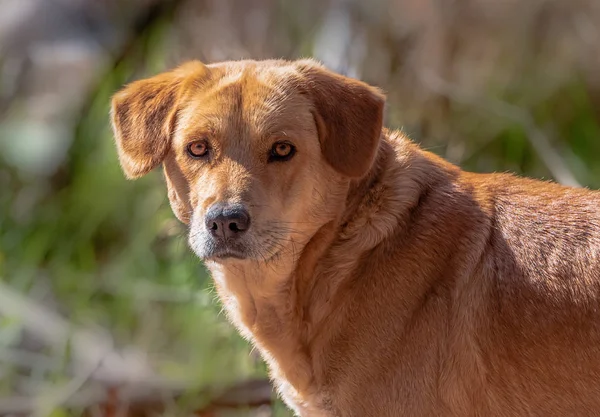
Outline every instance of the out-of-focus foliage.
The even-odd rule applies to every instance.
[[[378,85],[388,94],[388,125],[402,129],[426,148],[472,171],[506,171],[590,187],[600,187],[600,67],[596,45],[600,44],[600,3],[594,0],[557,1],[549,0],[520,1],[468,0],[445,2],[426,0],[327,0],[323,1],[249,0],[107,1],[11,0],[0,3],[0,280],[78,326],[107,328],[118,346],[134,346],[146,352],[148,360],[160,375],[190,381],[192,387],[221,386],[266,372],[222,316],[205,270],[186,247],[185,231],[170,211],[159,171],[135,182],[127,182],[120,172],[108,124],[108,97],[125,82],[169,68],[189,58],[211,61],[228,59],[315,56],[333,69]],[[50,347],[24,327],[23,318],[0,311],[0,414],[6,397],[36,398],[71,379],[68,344]],[[33,354],[37,361],[22,360],[24,354]]]

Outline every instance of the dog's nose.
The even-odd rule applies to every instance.
[[[250,225],[250,217],[246,209],[241,205],[235,205],[215,204],[209,208],[205,217],[205,226],[214,237],[219,237],[225,239],[235,238],[247,231]]]

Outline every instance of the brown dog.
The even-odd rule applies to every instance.
[[[171,204],[176,216],[190,227],[189,244],[211,271],[231,321],[261,352],[286,403],[302,416],[600,416],[600,193],[507,175],[468,173],[419,148],[400,133],[382,129],[384,95],[364,83],[332,73],[311,60],[295,61],[243,61],[204,65],[196,61],[152,78],[132,83],[114,97],[111,113],[121,164],[128,178],[140,177],[163,162]]]

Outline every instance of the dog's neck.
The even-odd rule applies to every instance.
[[[378,154],[370,171],[364,177],[349,184],[344,209],[340,217],[325,224],[311,237],[296,259],[291,252],[284,255],[275,263],[244,262],[225,264],[208,263],[222,301],[231,319],[243,335],[254,342],[270,364],[275,378],[287,380],[298,391],[307,390],[312,380],[309,340],[329,311],[329,300],[334,297],[337,289],[352,273],[362,253],[376,249],[387,237],[398,230],[399,224],[407,221],[409,211],[418,199],[422,184],[416,184],[431,174],[411,175],[407,170],[419,170],[419,152],[414,144],[397,134],[392,137],[384,130]],[[321,275],[327,275],[327,280],[318,280]],[[327,260],[336,258],[336,264]]]

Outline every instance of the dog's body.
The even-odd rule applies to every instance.
[[[231,63],[185,70],[185,82],[167,75],[135,83],[114,99],[113,118],[123,168],[130,177],[140,176],[163,161],[173,209],[181,220],[191,225],[190,244],[211,269],[220,297],[236,327],[259,348],[286,403],[302,416],[588,416],[600,413],[600,193],[501,174],[470,174],[419,148],[401,134],[381,129],[381,95],[367,86],[329,73],[314,64],[272,61]],[[299,147],[296,157],[262,165],[250,155],[271,135],[256,133],[260,126],[278,124],[255,113],[274,93],[255,87],[256,79],[284,90],[273,78],[295,81],[288,88],[305,89],[308,101],[287,91],[269,111],[286,122],[271,131],[283,131]],[[219,245],[234,245],[237,235],[209,236],[199,220],[216,229],[225,223],[206,223],[212,205],[225,200],[247,205],[256,233],[243,244],[254,251],[225,250],[219,255]],[[211,119],[211,133],[220,138],[199,143],[202,169],[177,150],[196,137],[196,127]],[[211,118],[223,108],[213,102],[216,92],[227,103],[224,122],[217,123],[206,115],[194,120],[201,105],[211,107]],[[168,146],[154,144],[150,150],[138,147],[161,135],[163,127]],[[331,103],[310,88],[314,85],[330,87]],[[178,92],[169,101],[155,87],[167,94],[175,84]],[[252,230],[247,221],[239,231],[237,220],[233,232]],[[344,118],[331,115],[337,104]],[[227,100],[223,88],[235,90]],[[232,140],[232,131],[244,137]]]

